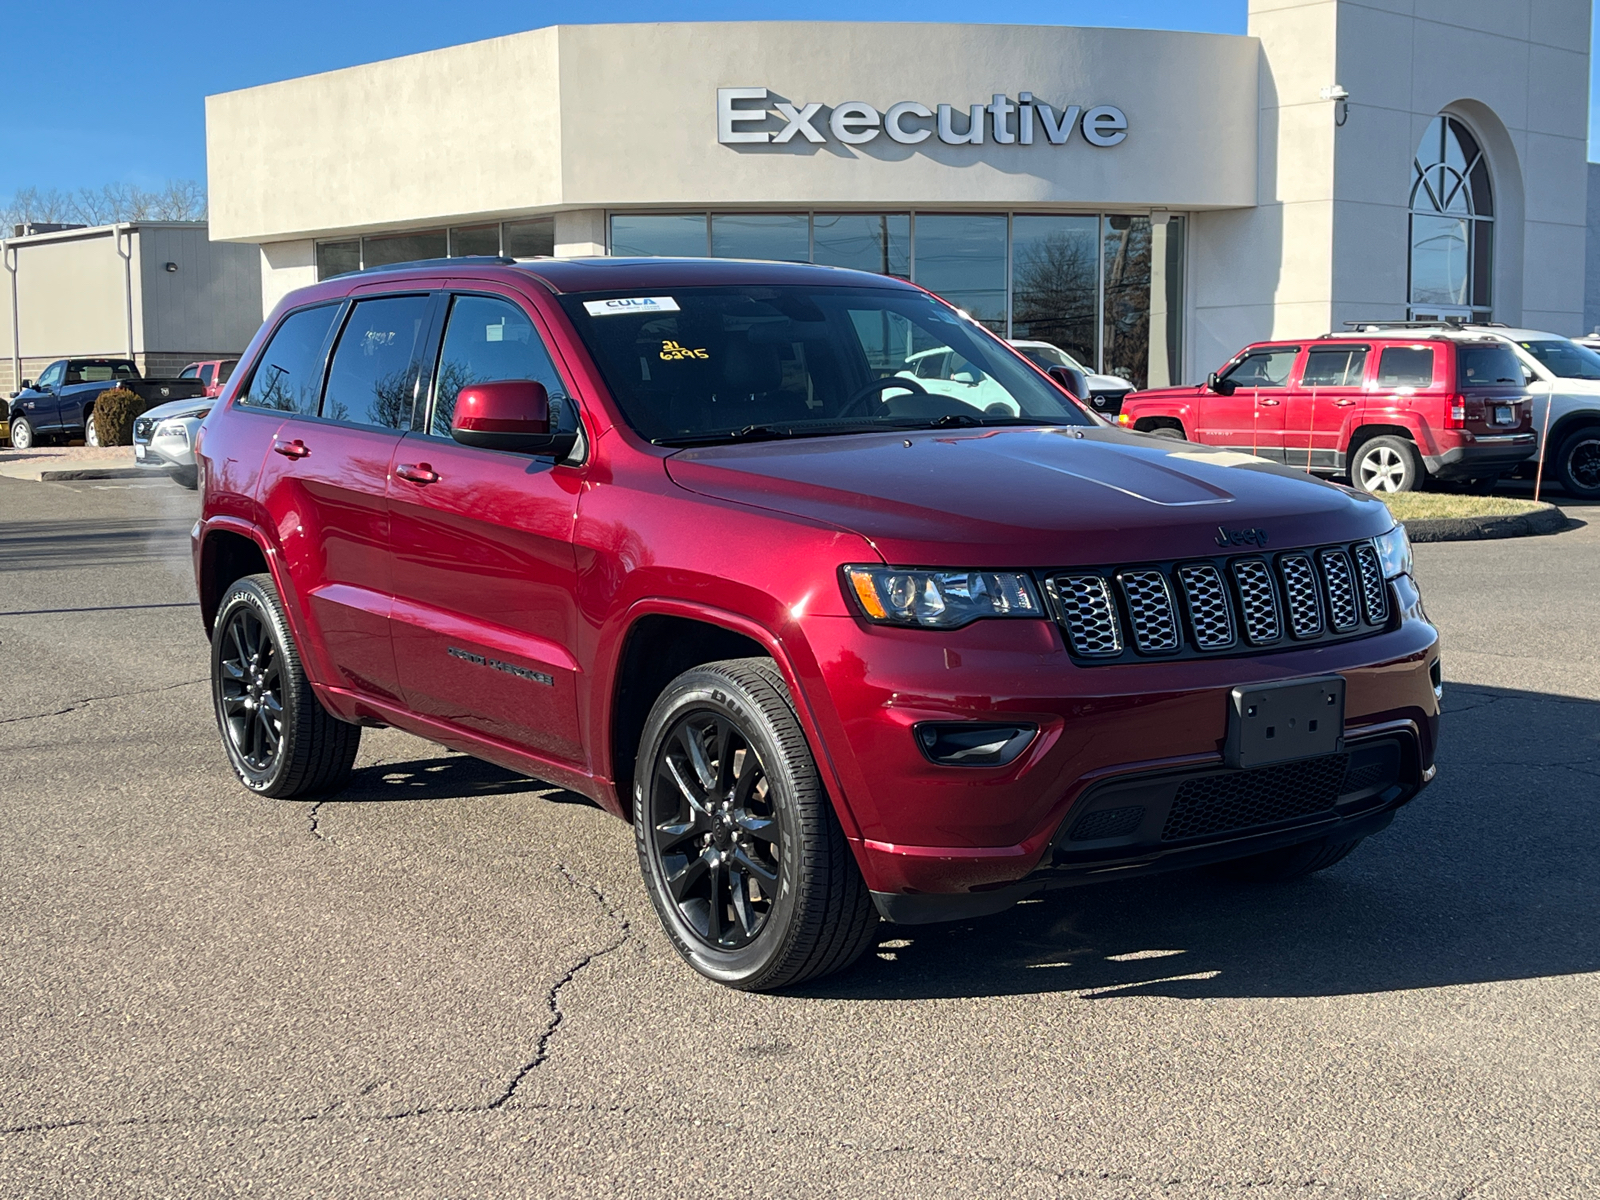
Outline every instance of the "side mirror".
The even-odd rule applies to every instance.
[[[27,378],[23,378],[21,382],[21,389],[29,389],[33,387],[34,380]]]
[[[1217,372],[1211,372],[1207,379],[1207,388],[1218,395],[1232,396],[1238,388],[1236,384],[1219,376]]]
[[[1523,367],[1523,373],[1525,386],[1538,382],[1538,377],[1533,370],[1527,367]]]
[[[452,421],[452,435],[455,440],[474,447],[521,453],[566,455],[575,441],[575,435],[552,433],[550,400],[544,385],[526,380],[505,380],[462,387],[456,398]]]
[[[1057,365],[1049,368],[1047,373],[1056,384],[1071,395],[1073,399],[1081,401],[1087,400],[1089,391],[1086,377],[1074,368],[1063,365]]]

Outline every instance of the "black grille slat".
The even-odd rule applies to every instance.
[[[1181,565],[1177,572],[1190,622],[1191,633],[1197,648],[1210,651],[1226,649],[1235,643],[1235,633],[1226,587],[1219,570],[1211,563]]]
[[[1377,625],[1386,624],[1388,617],[1388,594],[1378,553],[1370,543],[1360,543],[1353,551],[1360,582],[1362,605],[1366,619],[1369,623]]]
[[[1313,817],[1332,810],[1345,782],[1350,755],[1338,754],[1244,771],[1238,771],[1186,780],[1179,785],[1162,832],[1162,842],[1175,842]]]
[[[1055,578],[1052,583],[1072,647],[1077,654],[1087,657],[1108,657],[1120,654],[1123,648],[1114,605],[1106,580],[1099,575],[1067,575]]]
[[[1120,573],[1119,578],[1127,606],[1133,640],[1140,651],[1146,653],[1168,653],[1180,649],[1176,612],[1165,576],[1159,570],[1133,570]]]
[[[1323,610],[1315,571],[1309,557],[1301,552],[1279,556],[1279,569],[1284,590],[1285,607],[1293,636],[1298,639],[1309,639],[1323,633]]]
[[[1072,569],[1047,576],[1045,583],[1071,654],[1100,663],[1155,657],[1197,657],[1267,650],[1370,635],[1385,628],[1392,607],[1375,545],[1367,541],[1277,551],[1259,550],[1236,557]]]
[[[1265,645],[1276,641],[1283,635],[1277,591],[1270,568],[1263,560],[1249,559],[1233,563],[1233,573],[1239,591],[1243,625],[1246,636],[1252,645]]]
[[[1343,549],[1331,548],[1319,551],[1318,558],[1327,594],[1329,626],[1336,632],[1347,632],[1356,628],[1361,623],[1355,585],[1349,557]]]

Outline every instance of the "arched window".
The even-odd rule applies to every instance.
[[[1493,228],[1493,202],[1488,165],[1477,142],[1465,125],[1454,117],[1441,115],[1432,120],[1415,154],[1410,203],[1409,305],[1412,319],[1462,318],[1481,321],[1490,318]]]

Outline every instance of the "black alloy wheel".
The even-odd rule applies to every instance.
[[[1600,427],[1591,427],[1578,431],[1565,440],[1557,457],[1557,468],[1562,484],[1569,493],[1580,498],[1589,499],[1600,497]]]
[[[214,622],[212,637],[212,675],[214,710],[231,766],[239,780],[252,791],[278,799],[334,790],[347,782],[360,741],[361,728],[338,720],[324,709],[309,684],[271,576],[262,573],[235,581],[225,593]]]
[[[681,918],[709,946],[723,950],[739,949],[753,941],[769,918],[779,887],[781,843],[768,774],[749,738],[728,717],[702,709],[680,718],[670,731],[657,758],[651,798],[654,837],[669,892]]]
[[[680,953],[701,975],[749,991],[779,988],[838,971],[855,961],[872,943],[879,917],[819,776],[785,683],[771,659],[751,658],[709,663],[679,674],[657,699],[643,727],[633,786],[634,826],[642,873],[664,930]]]
[[[247,606],[237,606],[220,632],[222,640],[218,689],[224,729],[235,754],[255,772],[269,770],[281,746],[284,720],[282,661],[259,613]]]

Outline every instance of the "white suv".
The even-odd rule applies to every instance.
[[[1512,346],[1524,368],[1533,408],[1533,426],[1540,448],[1516,470],[1518,475],[1532,477],[1545,455],[1545,478],[1558,480],[1571,496],[1587,499],[1600,498],[1600,350],[1554,333],[1492,324],[1449,324],[1435,326],[1442,331],[1494,337]],[[1368,335],[1398,326],[1364,322],[1350,331],[1350,336]],[[1415,322],[1402,327],[1419,328]]]

